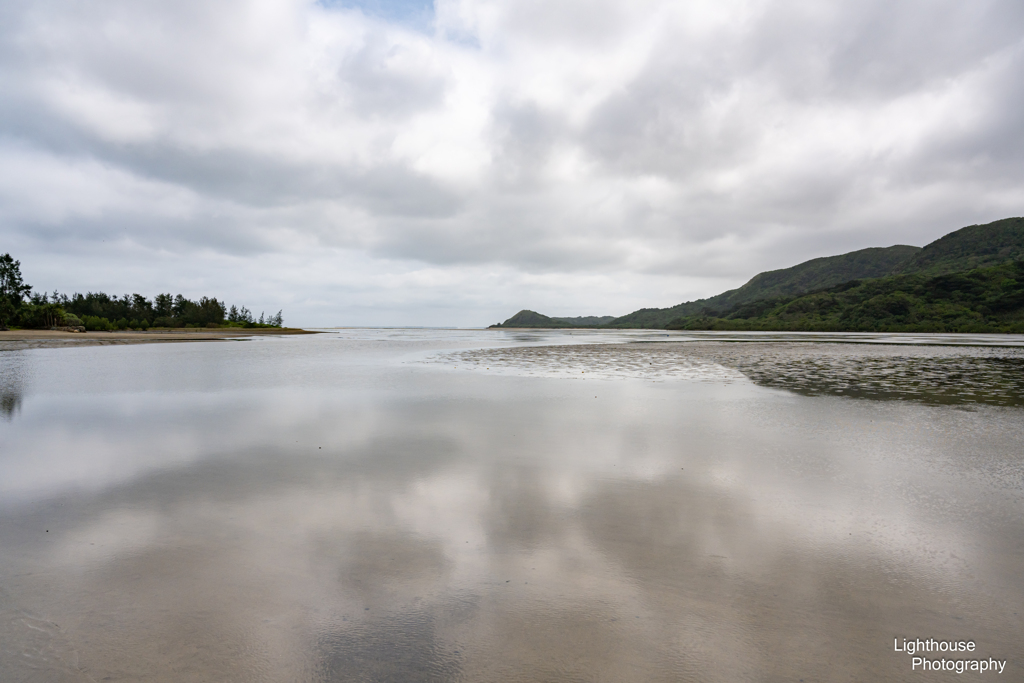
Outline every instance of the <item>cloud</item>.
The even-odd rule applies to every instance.
[[[336,2],[292,0],[73,3],[68,0],[14,1],[0,11],[0,235],[25,265],[48,277],[55,253],[76,252],[84,258],[58,279],[69,289],[96,289],[98,263],[115,268],[120,257],[166,264],[153,276],[175,290],[176,268],[211,260],[236,266],[204,281],[222,291],[245,292],[245,274],[267,260],[298,264],[276,276],[279,303],[316,298],[301,263],[337,263],[366,274],[441,270],[481,302],[505,300],[480,273],[505,273],[519,282],[551,277],[518,305],[560,313],[626,313],[631,306],[668,305],[740,284],[759,270],[784,267],[808,258],[894,242],[922,244],[963,225],[1022,214],[1024,155],[1021,118],[1024,10],[1011,1],[806,4],[792,0],[671,3],[471,0]],[[448,310],[450,290],[406,292],[418,312]],[[496,304],[481,303],[471,311],[481,324],[504,316]],[[303,313],[305,324],[342,322],[326,311]],[[363,289],[341,290],[371,309],[377,298]],[[419,316],[397,305],[390,323]],[[613,298],[624,310],[598,310]],[[568,284],[601,282],[601,291]],[[624,297],[612,281],[635,287]]]

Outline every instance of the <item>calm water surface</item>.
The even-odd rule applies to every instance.
[[[0,350],[0,681],[906,681],[957,675],[913,672],[909,655],[894,651],[894,638],[972,639],[976,657],[1008,660],[1001,680],[1024,680],[1024,339],[1004,337],[963,338],[890,336],[340,330],[312,337],[135,346]]]

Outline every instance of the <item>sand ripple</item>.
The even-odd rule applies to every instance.
[[[712,382],[729,382],[745,378],[763,386],[789,390],[808,395],[836,395],[885,400],[914,400],[929,403],[983,403],[997,405],[1024,405],[1024,348],[799,343],[795,342],[666,342],[660,343],[592,344],[568,346],[541,346],[464,351],[436,357],[433,362],[480,371],[515,375],[609,380],[629,378],[656,381],[681,380]]]

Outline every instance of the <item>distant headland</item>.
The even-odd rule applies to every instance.
[[[921,248],[903,245],[864,249],[840,255],[813,259],[789,268],[760,273],[739,288],[709,298],[683,303],[666,309],[644,308],[620,317],[553,318],[527,309],[490,328],[579,328],[709,330],[923,332],[1024,333],[1024,218],[1017,217],[958,229]]]

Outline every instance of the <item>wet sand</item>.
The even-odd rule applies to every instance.
[[[94,332],[79,333],[51,330],[0,330],[0,351],[25,349],[158,343],[208,341],[222,341],[252,337],[312,334],[317,332],[291,328],[275,329],[232,329],[228,328],[210,329],[197,328],[144,331]]]
[[[51,351],[43,349],[0,353],[2,387],[19,397],[0,427],[0,670],[15,681],[522,681],[920,681],[952,675],[912,671],[909,656],[893,651],[895,638],[971,639],[977,656],[1008,661],[1000,680],[1022,680],[1024,528],[1024,413],[1018,404],[931,402],[926,392],[846,397],[838,390],[901,371],[912,354],[920,372],[971,372],[970,356],[923,355],[912,350],[715,345],[687,350],[648,344],[594,348],[521,346],[459,351],[434,332],[396,338],[335,334],[240,345],[173,345]],[[778,373],[790,386],[760,384]]]
[[[938,404],[961,404],[1024,405],[1024,347],[883,344],[819,343],[799,341],[751,341],[739,343],[670,340],[658,343],[588,344],[533,346],[462,351],[433,357],[431,362],[491,373],[574,379],[638,379],[657,382],[672,379],[718,383],[749,380],[763,386],[788,390],[807,395],[832,395],[882,400],[916,400]]]

